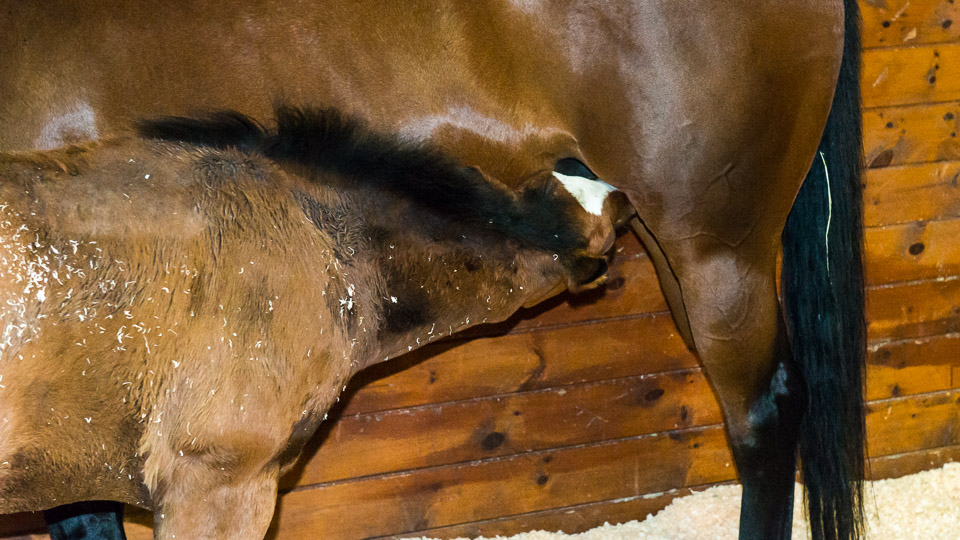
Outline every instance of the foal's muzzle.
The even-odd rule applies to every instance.
[[[573,292],[578,292],[596,288],[600,286],[606,281],[608,268],[607,259],[602,257],[578,256],[571,264],[567,266],[569,283],[568,288]]]

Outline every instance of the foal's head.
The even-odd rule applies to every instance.
[[[281,106],[276,112],[276,129],[267,129],[250,118],[232,111],[212,113],[200,118],[171,117],[141,122],[138,127],[143,136],[218,147],[233,147],[260,153],[277,162],[295,165],[308,172],[315,182],[329,182],[332,176],[348,179],[351,187],[386,191],[460,225],[492,232],[526,250],[538,253],[530,279],[543,281],[530,286],[543,294],[534,294],[538,300],[568,288],[576,291],[594,287],[603,282],[607,266],[605,254],[613,246],[614,230],[629,217],[630,207],[625,196],[599,180],[557,172],[543,172],[527,179],[513,189],[475,168],[461,166],[445,153],[426,143],[404,141],[393,135],[372,131],[357,119],[348,117],[333,109],[301,109]]]

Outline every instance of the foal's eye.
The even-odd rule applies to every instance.
[[[567,176],[576,176],[593,180],[597,180],[598,176],[579,160],[575,158],[562,158],[555,163],[554,171]]]

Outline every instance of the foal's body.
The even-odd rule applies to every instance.
[[[157,538],[258,538],[264,534],[274,509],[278,476],[296,457],[348,380],[357,370],[476,324],[505,319],[523,305],[557,293],[577,276],[569,270],[580,254],[531,248],[529,238],[515,236],[428,208],[408,197],[297,163],[276,162],[256,153],[128,139],[93,147],[24,156],[0,156],[0,328],[4,328],[0,374],[0,513],[39,509],[84,499],[115,499],[155,510]],[[612,221],[580,210],[567,218],[601,225],[576,239],[582,249],[601,255],[612,243]],[[535,179],[526,202],[576,210],[579,206],[552,176]],[[593,247],[581,241],[598,230]],[[476,182],[483,178],[470,172],[462,179]]]

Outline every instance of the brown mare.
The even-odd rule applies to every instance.
[[[441,153],[370,133],[335,112],[283,109],[273,134],[234,114],[201,121],[173,120],[144,126],[150,136],[197,141],[200,146],[127,138],[47,153],[0,154],[0,296],[3,302],[0,410],[0,513],[40,509],[87,498],[115,500],[154,509],[156,538],[262,538],[274,513],[279,475],[293,463],[349,379],[356,371],[476,324],[501,321],[519,309],[567,289],[594,286],[607,270],[603,255],[614,244],[614,230],[633,212],[625,197],[596,180],[542,173],[528,178],[517,192],[473,169],[460,167]]]
[[[118,132],[138,117],[225,107],[268,119],[274,100],[332,105],[413,140],[430,140],[463,162],[511,185],[576,158],[581,177],[594,172],[627,194],[639,217],[632,224],[649,251],[681,335],[697,353],[719,399],[743,488],[740,538],[789,538],[793,482],[798,447],[814,538],[851,538],[859,535],[863,467],[862,370],[864,336],[860,217],[859,36],[856,0],[729,1],[626,0],[606,2],[525,0],[300,2],[253,0],[244,3],[182,0],[157,9],[133,2],[33,3],[9,0],[0,12],[0,119],[0,149],[46,148]],[[782,307],[777,296],[776,259],[783,245]]]

